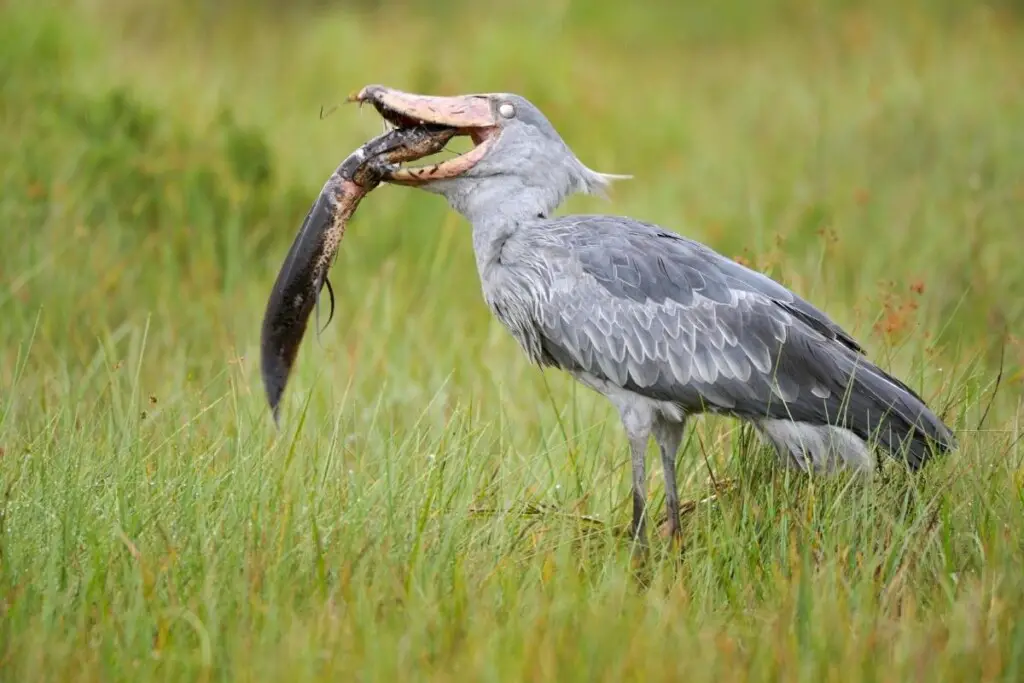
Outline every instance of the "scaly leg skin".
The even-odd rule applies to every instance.
[[[672,542],[681,542],[681,537],[679,499],[677,486],[676,459],[685,429],[685,421],[675,422],[670,422],[662,418],[656,421],[653,427],[653,435],[659,447],[665,482],[666,512],[667,516],[666,527],[667,534]]]
[[[616,400],[617,396],[611,398],[619,413],[629,443],[632,469],[632,489],[633,511],[631,530],[634,560],[638,557],[646,557],[648,548],[646,534],[646,471],[645,462],[646,448],[650,438],[655,416],[648,407],[626,400]]]
[[[631,534],[634,545],[634,553],[640,555],[646,555],[648,549],[646,534],[646,474],[645,459],[646,447],[649,440],[649,432],[645,430],[643,435],[636,434],[629,437],[632,465],[632,486],[633,512],[631,528]]]

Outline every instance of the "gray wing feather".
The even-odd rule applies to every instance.
[[[862,346],[823,312],[767,276],[724,257],[707,246],[651,224],[632,219],[608,216],[584,216],[565,219],[555,229],[578,255],[584,268],[613,293],[640,301],[683,296],[686,300],[694,292],[721,303],[731,290],[761,294],[825,336],[861,353]],[[573,228],[585,221],[586,228],[580,231]]]
[[[949,431],[908,387],[869,363],[852,337],[817,309],[776,282],[727,259],[704,246],[652,225],[626,218],[603,216],[575,216],[544,222],[514,233],[503,250],[520,280],[512,299],[531,302],[528,323],[511,314],[503,317],[536,361],[591,375],[644,396],[677,404],[690,412],[713,411],[755,418],[771,418],[845,425],[866,439],[880,425],[905,436],[913,423],[935,440],[953,443]],[[923,442],[918,442],[916,459],[924,459]]]
[[[628,219],[587,216],[550,221],[540,230],[526,233],[516,262],[542,260],[543,283],[534,283],[533,291],[541,292],[535,312],[540,346],[547,363],[592,375],[658,400],[672,401],[690,409],[766,415],[766,410],[785,416],[805,397],[820,403],[809,390],[826,393],[812,370],[792,362],[792,373],[779,374],[779,360],[794,335],[836,340],[838,335],[821,331],[839,328],[809,304],[799,304],[794,294],[774,282],[763,288],[756,277],[723,271],[719,262],[726,260],[706,248],[659,228]],[[807,316],[819,322],[811,328],[804,320]],[[798,315],[792,306],[808,309]]]

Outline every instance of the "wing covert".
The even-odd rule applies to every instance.
[[[612,216],[576,216],[563,219],[555,229],[585,270],[613,293],[640,301],[649,298],[660,301],[669,297],[686,304],[693,292],[719,303],[728,300],[731,291],[743,291],[760,294],[823,335],[859,353],[864,353],[860,344],[822,311],[771,278],[725,257],[705,245],[654,225],[628,218]]]
[[[722,271],[717,261],[665,231],[631,221],[623,225],[609,217],[571,217],[545,229],[543,243],[528,245],[534,256],[542,252],[550,279],[535,312],[540,342],[548,362],[603,379],[653,399],[675,402],[688,409],[794,417],[796,413],[821,414],[825,399],[833,397],[838,388],[828,386],[827,355],[812,356],[808,348],[834,337],[806,321],[806,314]]]

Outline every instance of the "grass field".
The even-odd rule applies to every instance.
[[[125,0],[10,0],[0,4],[0,677],[12,681],[285,680],[595,680],[1020,681],[1024,672],[1024,16],[1013,3],[798,1],[695,3],[544,2],[320,3],[132,3]],[[517,91],[540,105],[587,165],[635,178],[616,186],[610,201],[575,197],[564,210],[621,213],[657,222],[764,270],[825,309],[864,343],[873,358],[917,388],[958,432],[963,448],[913,478],[893,467],[866,484],[844,477],[811,480],[780,471],[747,430],[721,418],[696,420],[680,464],[681,495],[688,501],[682,557],[656,539],[651,584],[637,587],[621,532],[630,516],[627,445],[611,406],[563,376],[532,367],[482,304],[467,227],[439,198],[384,186],[363,201],[331,273],[339,305],[330,328],[305,342],[278,431],[269,417],[258,376],[258,326],[274,276],[309,204],[336,163],[381,126],[371,111],[332,106],[373,81],[422,92]],[[662,510],[660,470],[651,447],[651,504]]]

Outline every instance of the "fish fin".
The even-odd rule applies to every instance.
[[[333,318],[335,307],[335,298],[332,286],[328,277],[326,275],[323,282],[328,291],[330,306],[328,319],[326,323],[321,327],[319,322],[320,318],[320,295],[322,287],[317,290],[315,301],[315,318],[316,336],[318,344],[322,345],[320,338],[321,333],[328,327]]]

